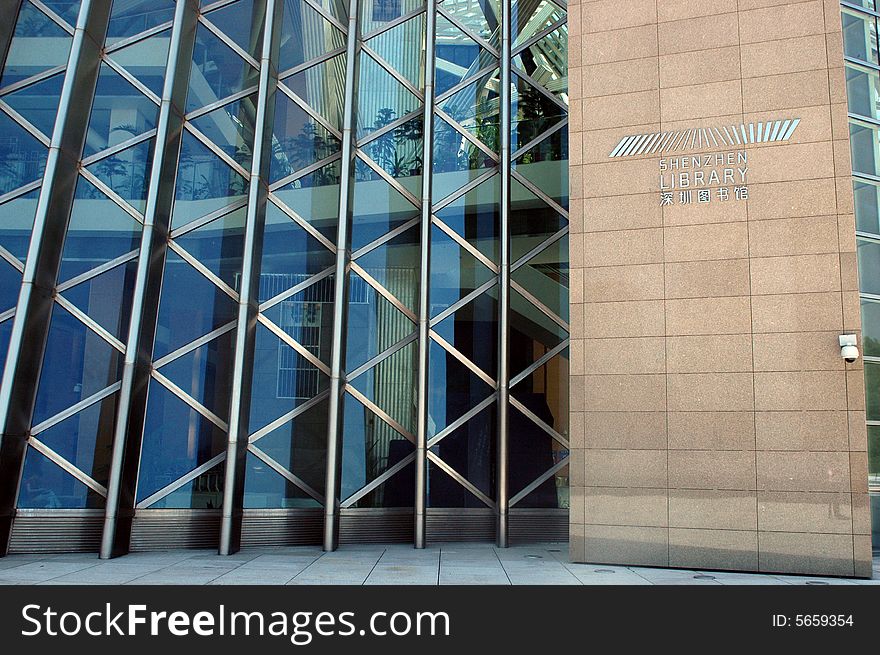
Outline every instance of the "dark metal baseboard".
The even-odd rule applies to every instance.
[[[340,511],[339,537],[340,544],[385,543],[414,543],[414,514],[412,509],[359,509],[347,508]]]
[[[182,548],[219,548],[219,542],[221,514],[219,510],[141,510],[136,512],[132,525],[131,552]]]
[[[104,512],[100,510],[18,510],[14,519],[10,541],[9,553],[38,553],[99,552]]]
[[[322,541],[323,519],[323,509],[270,510],[244,510],[242,519],[241,548],[265,546],[304,545],[320,545]]]
[[[429,543],[452,542],[495,542],[497,522],[495,511],[489,508],[481,509],[451,509],[429,508],[426,515],[426,535]]]
[[[510,509],[509,520],[509,539],[511,544],[517,544],[541,542],[567,542],[569,538],[569,509]]]

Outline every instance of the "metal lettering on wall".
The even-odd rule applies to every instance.
[[[768,143],[789,142],[801,120],[796,118],[745,124],[631,135],[622,138],[611,152],[608,158],[614,158],[682,152],[712,148],[722,148],[715,153],[662,157],[659,161],[659,186],[661,206],[684,205],[747,200],[749,196],[748,177],[748,151],[741,149],[728,150],[728,147]]]

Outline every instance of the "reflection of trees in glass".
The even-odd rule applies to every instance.
[[[519,146],[524,145],[544,132],[557,122],[561,110],[557,110],[550,115],[546,114],[548,106],[555,107],[549,100],[545,99],[539,91],[527,83],[523,82],[518,85],[517,94],[517,112],[515,129]]]
[[[176,191],[178,199],[195,200],[243,195],[246,188],[246,181],[232,170],[229,166],[215,155],[207,154],[196,155],[193,151],[190,142],[184,140],[181,148],[179,160],[179,172]]]
[[[285,177],[314,163],[335,154],[340,148],[338,140],[323,128],[319,128],[315,123],[307,122],[301,128],[299,134],[278,139],[273,139],[273,153],[279,172],[278,177]],[[326,183],[331,184],[338,182],[338,178]],[[321,169],[315,173],[321,175],[325,169]]]
[[[423,127],[421,120],[415,118],[380,136],[366,145],[364,149],[367,155],[394,178],[422,175],[422,149]],[[378,111],[372,130],[376,131],[389,125],[396,119],[395,110],[388,108],[383,108]]]

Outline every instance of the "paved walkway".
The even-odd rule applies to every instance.
[[[146,585],[265,584],[394,584],[448,585],[457,584],[512,585],[550,584],[698,585],[871,584],[880,585],[880,556],[875,555],[873,580],[663,569],[659,568],[574,564],[567,561],[567,544],[543,544],[499,549],[490,544],[440,544],[420,551],[407,545],[345,546],[332,553],[325,553],[316,547],[288,547],[247,549],[233,556],[220,556],[211,550],[180,550],[132,554],[109,561],[99,561],[94,554],[32,555],[11,555],[0,559],[0,585],[35,584],[142,584]]]

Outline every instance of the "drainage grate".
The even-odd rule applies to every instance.
[[[607,569],[596,569],[595,568],[594,573],[611,574],[617,573],[613,570]]]
[[[810,580],[806,582],[806,585],[826,585],[830,584],[827,582],[814,580]]]
[[[698,574],[693,576],[694,579],[707,580],[716,580],[715,576],[703,574]]]

